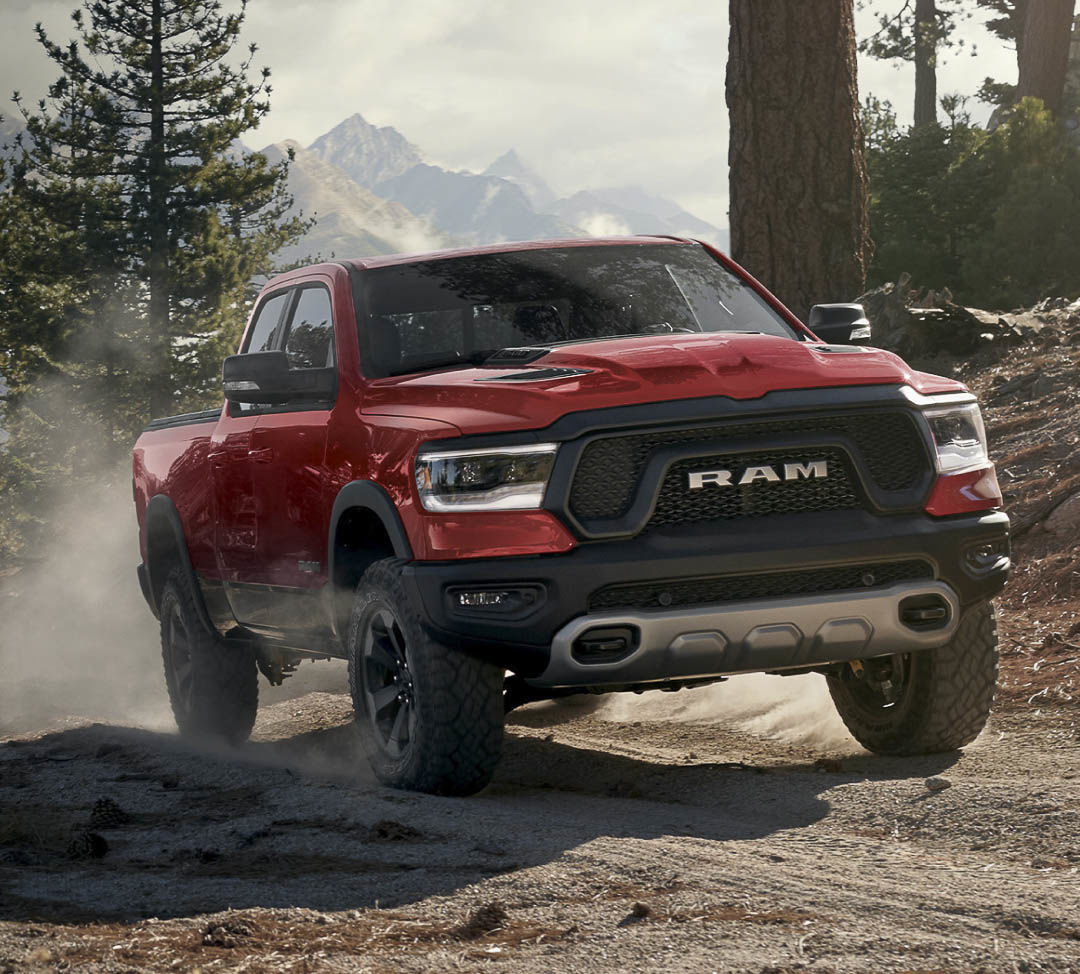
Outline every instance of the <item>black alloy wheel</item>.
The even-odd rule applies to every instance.
[[[414,680],[410,670],[406,638],[394,610],[387,605],[374,606],[362,635],[362,668],[363,688],[367,704],[365,709],[374,731],[375,740],[392,760],[400,761],[415,738],[417,719]]]

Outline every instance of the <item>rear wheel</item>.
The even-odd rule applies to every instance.
[[[365,751],[378,779],[389,786],[438,794],[467,795],[482,789],[490,780],[501,753],[503,729],[503,670],[434,641],[424,630],[419,615],[401,581],[402,560],[388,558],[369,567],[356,589],[348,639],[350,689]]]
[[[973,741],[983,729],[990,712],[996,686],[998,659],[996,626],[993,606],[988,602],[975,605],[965,613],[951,641],[937,649],[865,660],[846,666],[841,675],[827,676],[828,687],[838,712],[851,734],[867,749],[880,754],[903,755],[937,753],[955,750]]]
[[[207,628],[198,610],[195,591],[189,575],[177,567],[167,577],[160,603],[161,642],[166,683],[172,709],[181,734],[193,738],[222,740],[232,744],[241,743],[249,737],[255,720],[258,703],[257,665],[254,656],[248,650],[228,644]]]

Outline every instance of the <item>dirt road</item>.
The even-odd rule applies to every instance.
[[[504,760],[493,786],[472,799],[442,799],[392,792],[373,785],[357,756],[347,697],[316,690],[264,705],[253,741],[235,753],[200,754],[169,733],[84,722],[0,744],[0,969],[421,971],[1080,971],[1080,751],[1075,710],[999,714],[981,739],[962,756],[895,760],[871,757],[845,738],[823,705],[820,682],[771,679],[785,685],[779,702],[753,683],[618,701],[595,710],[539,705],[512,714]],[[950,783],[939,791],[926,786],[932,776]]]

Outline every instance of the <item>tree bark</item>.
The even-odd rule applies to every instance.
[[[936,0],[916,0],[915,8],[914,39],[915,73],[914,126],[918,127],[935,123],[937,119],[936,52]]]
[[[863,291],[869,252],[867,178],[858,108],[853,0],[817,4],[799,0],[730,0],[730,36],[725,93],[730,117],[730,216],[732,255],[797,314],[804,317],[813,303],[849,300]]]
[[[1063,105],[1075,0],[1040,0],[1028,4],[1022,36],[1022,44],[1018,46],[1019,66],[1019,97],[1039,97],[1048,109],[1056,115],[1060,115]]]
[[[173,393],[171,374],[168,200],[168,177],[165,138],[164,71],[163,64],[163,0],[152,0],[151,9],[150,77],[150,137],[147,147],[148,177],[147,194],[148,198],[149,248],[148,258],[149,322],[151,340],[150,403],[151,416],[159,416],[171,412]]]

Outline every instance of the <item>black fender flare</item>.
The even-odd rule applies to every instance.
[[[162,524],[171,536],[176,554],[179,568],[187,573],[192,583],[192,589],[196,595],[196,604],[202,620],[210,633],[216,631],[205,606],[199,582],[191,562],[186,539],[179,513],[171,498],[163,494],[157,494],[148,501],[144,518],[144,529],[147,547],[145,568],[147,584],[148,600],[155,616],[159,616],[160,596],[165,583],[167,571],[161,571],[162,564],[155,559],[151,546],[151,539]]]
[[[414,556],[407,534],[395,505],[388,492],[381,485],[369,480],[356,480],[345,484],[337,494],[332,508],[329,526],[327,556],[328,579],[332,587],[336,577],[335,542],[339,522],[346,511],[353,508],[364,508],[370,510],[379,518],[389,537],[396,557],[411,560]]]

